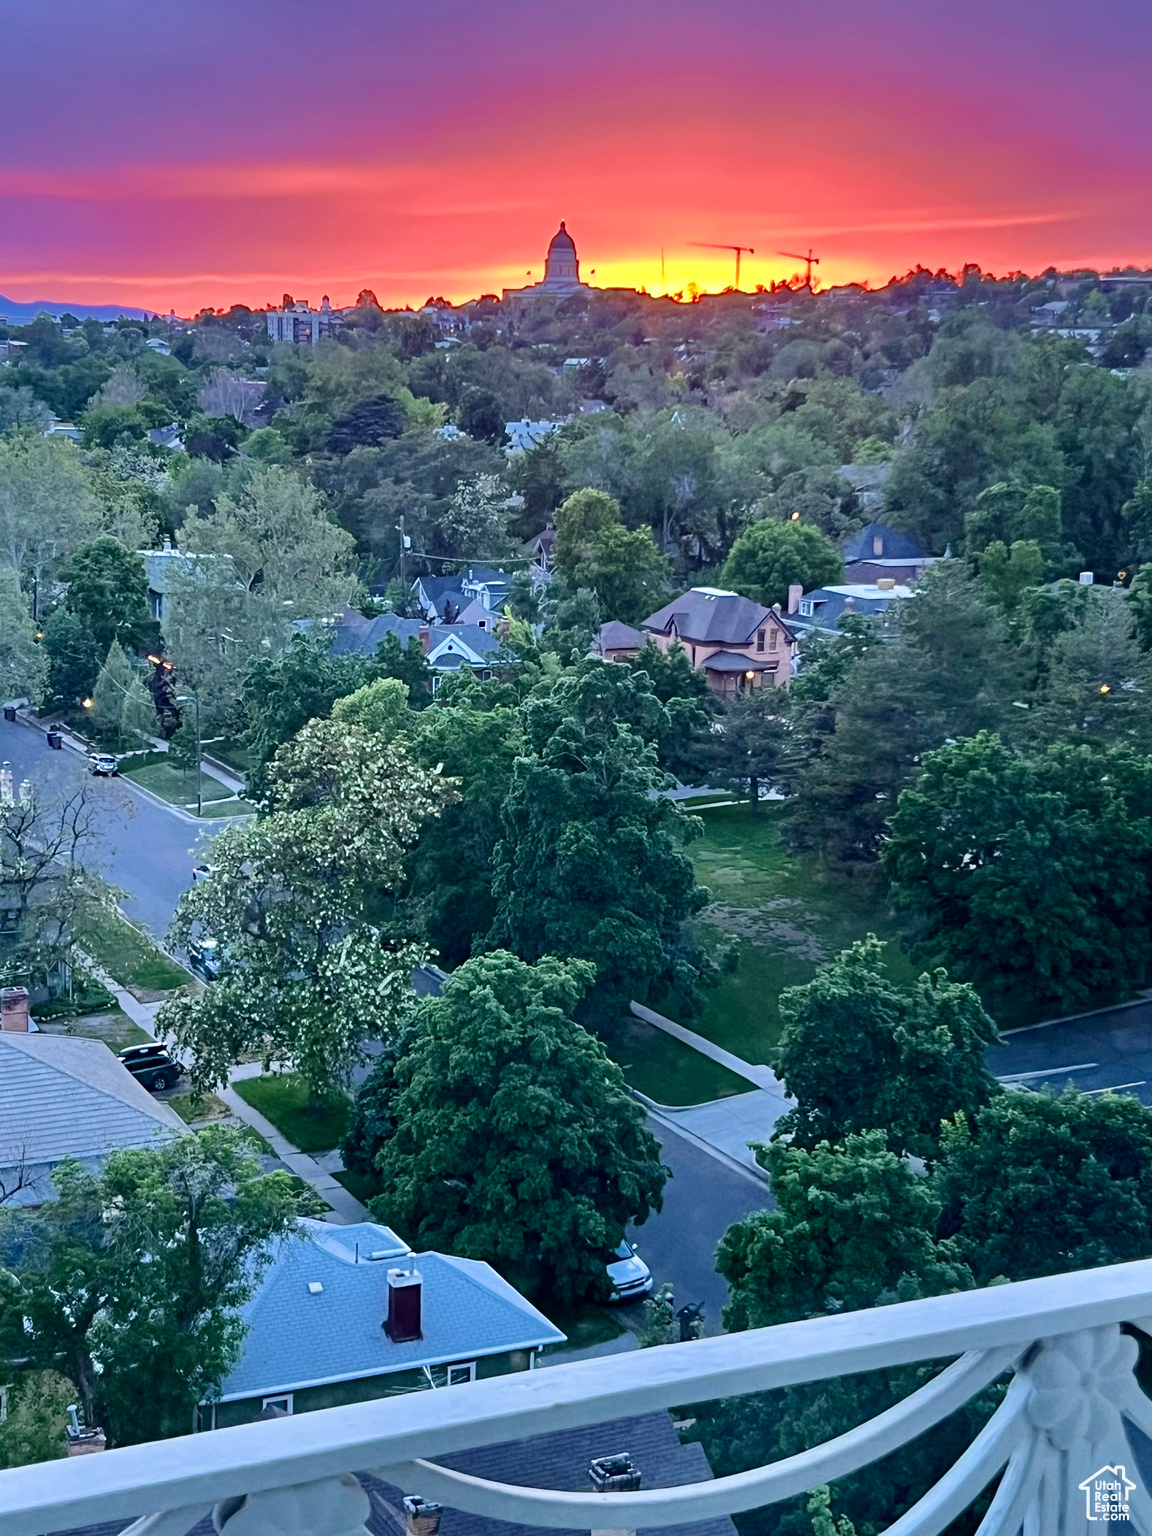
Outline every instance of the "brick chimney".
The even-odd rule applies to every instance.
[[[427,624],[422,624],[419,629],[418,635],[422,653],[426,656],[428,654],[430,643],[430,626]]]
[[[609,1493],[636,1492],[641,1488],[641,1472],[635,1467],[628,1451],[592,1459],[589,1468],[589,1476],[593,1492],[602,1494]],[[635,1530],[618,1527],[601,1527],[591,1529],[590,1536],[636,1536]]]
[[[0,1028],[5,1032],[29,1032],[29,991],[23,987],[6,987],[0,990]]]
[[[389,1269],[387,1277],[388,1298],[387,1315],[382,1327],[390,1340],[396,1343],[409,1342],[422,1338],[422,1276],[418,1270]]]
[[[403,1499],[405,1519],[406,1536],[437,1536],[440,1528],[442,1508],[439,1504],[427,1501],[418,1496],[408,1496]]]
[[[803,586],[800,584],[790,584],[788,588],[788,602],[787,611],[789,615],[794,614],[798,611],[801,598],[803,594]]]

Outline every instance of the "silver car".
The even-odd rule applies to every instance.
[[[613,1302],[626,1302],[640,1299],[647,1296],[653,1288],[653,1277],[647,1264],[639,1257],[636,1245],[629,1243],[625,1238],[613,1251],[606,1268],[612,1288],[609,1300]]]

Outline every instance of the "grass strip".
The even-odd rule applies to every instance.
[[[289,1142],[302,1152],[312,1153],[330,1150],[337,1146],[347,1130],[352,1107],[349,1099],[335,1091],[321,1098],[312,1095],[308,1083],[294,1074],[270,1074],[257,1077],[234,1080],[232,1087],[250,1106],[266,1117]]]
[[[81,948],[91,955],[121,985],[127,988],[155,992],[173,991],[187,985],[190,975],[163,953],[149,937],[117,912],[102,909],[89,913],[77,927],[76,938]]]

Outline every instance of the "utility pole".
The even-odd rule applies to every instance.
[[[405,533],[405,514],[400,512],[397,528],[400,534],[399,557],[399,578],[402,584],[406,585],[405,574],[406,570],[405,557],[409,541]]]
[[[177,695],[177,701],[182,703],[193,702],[195,711],[196,757],[197,816],[202,818],[202,784],[201,761],[202,757],[200,715],[200,709],[198,695]]]
[[[735,255],[735,278],[734,287],[739,290],[740,280],[741,258],[742,253],[754,254],[754,247],[727,243],[689,242],[693,246],[700,248],[723,249],[733,251]]]

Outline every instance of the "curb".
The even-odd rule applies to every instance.
[[[764,1187],[770,1187],[770,1177],[758,1164],[752,1165],[743,1162],[722,1149],[704,1139],[674,1119],[675,1107],[659,1105],[641,1092],[625,1084],[625,1091],[645,1109],[649,1117],[729,1169]]]

